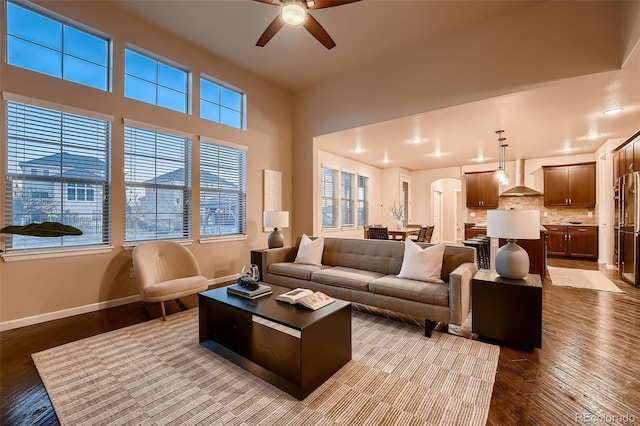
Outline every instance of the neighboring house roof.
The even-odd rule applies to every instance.
[[[218,176],[203,170],[200,170],[200,186],[215,187],[215,188],[237,190],[238,186]],[[161,175],[156,178],[147,180],[146,182],[154,182],[158,183],[167,182],[184,181],[185,175],[184,168],[180,168]]]
[[[100,180],[104,181],[104,178],[100,175],[93,173],[90,171],[82,169],[75,168],[73,169],[66,170],[62,173],[62,177],[71,178],[89,179]],[[60,176],[59,174],[55,176]]]
[[[20,162],[19,164],[22,169],[35,167],[46,168],[60,167],[64,169],[103,170],[105,167],[105,162],[93,156],[84,156],[63,152],[37,158],[32,160]]]

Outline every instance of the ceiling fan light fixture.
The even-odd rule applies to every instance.
[[[624,108],[620,107],[616,107],[618,108],[614,108],[604,111],[603,114],[606,115],[616,115],[624,111]]]
[[[291,2],[283,5],[281,11],[281,15],[283,19],[287,24],[292,25],[299,25],[303,23],[306,17],[306,10],[300,3],[296,2]]]

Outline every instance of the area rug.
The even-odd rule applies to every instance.
[[[607,278],[599,271],[595,270],[586,270],[566,268],[548,266],[548,270],[553,285],[567,287],[604,291],[618,293],[625,293]]]
[[[352,360],[303,401],[298,400],[198,344],[198,315],[197,308],[170,316],[166,322],[154,320],[36,353],[32,356],[61,424],[66,425],[403,425],[411,424],[430,425],[484,425],[487,418],[499,354],[498,346],[434,331],[431,338],[425,338],[420,327],[355,311],[352,318]]]

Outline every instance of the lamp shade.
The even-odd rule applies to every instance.
[[[510,239],[540,239],[540,221],[539,210],[520,210],[510,209],[508,210],[489,210],[487,213],[487,234],[489,237]]]
[[[264,227],[271,228],[285,228],[289,226],[289,211],[263,211],[263,221]]]

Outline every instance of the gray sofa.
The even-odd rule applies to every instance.
[[[444,284],[398,278],[404,255],[404,243],[394,241],[359,239],[325,238],[321,266],[295,263],[298,246],[262,250],[262,281],[290,288],[300,287],[323,292],[333,297],[349,301],[394,311],[425,319],[425,335],[430,337],[433,322],[441,322],[461,325],[469,314],[471,305],[471,280],[477,270],[475,248],[460,246],[445,246],[441,275]],[[433,244],[419,243],[423,248]]]

